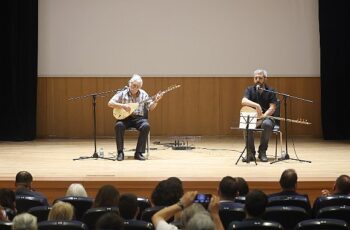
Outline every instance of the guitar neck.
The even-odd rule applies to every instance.
[[[271,118],[273,119],[285,121],[295,123],[303,124],[308,125],[312,124],[312,123],[305,121],[296,120],[283,118],[279,117],[269,116],[266,117]]]
[[[170,87],[165,90],[161,91],[155,95],[152,96],[144,100],[143,100],[140,102],[138,103],[141,104],[145,103],[155,100],[155,98],[156,98],[158,94],[164,94],[177,88],[181,86],[182,85],[176,85],[171,87]]]

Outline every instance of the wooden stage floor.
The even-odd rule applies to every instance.
[[[57,139],[49,139],[26,142],[0,142],[0,187],[13,187],[14,178],[17,172],[23,170],[29,171],[33,174],[36,187],[51,193],[50,197],[64,195],[64,189],[72,182],[82,182],[93,195],[101,184],[110,183],[116,184],[122,191],[135,191],[148,196],[152,188],[158,181],[171,176],[176,176],[183,180],[185,188],[214,192],[221,178],[227,175],[244,177],[249,183],[251,187],[257,187],[269,192],[278,190],[278,181],[282,171],[288,168],[293,168],[297,171],[300,183],[300,189],[316,196],[320,189],[325,187],[330,188],[336,177],[342,174],[350,174],[349,166],[350,158],[350,141],[326,141],[319,139],[300,138],[288,141],[288,152],[291,157],[311,161],[311,163],[302,162],[295,160],[286,160],[272,164],[257,161],[257,165],[253,162],[248,164],[240,161],[235,164],[244,146],[244,142],[241,138],[233,137],[203,137],[188,141],[190,146],[196,147],[190,150],[174,150],[170,147],[174,143],[174,138],[160,137],[152,137],[150,156],[147,161],[139,161],[132,159],[137,140],[133,137],[128,137],[125,144],[125,150],[126,159],[121,162],[102,159],[94,159],[72,160],[81,156],[92,156],[94,148],[93,140]],[[103,147],[106,157],[115,157],[115,139],[97,139],[97,148]],[[274,139],[271,138],[268,155],[271,162],[274,158]],[[278,155],[280,155],[280,150],[278,146]]]

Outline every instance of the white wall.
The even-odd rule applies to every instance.
[[[145,75],[160,76],[179,76],[183,75],[194,76],[250,76],[256,67],[265,67],[271,76],[320,76],[319,30],[318,23],[318,0],[39,0],[39,62],[38,72],[39,76],[117,76],[128,75],[135,72]]]

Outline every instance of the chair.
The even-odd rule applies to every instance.
[[[93,198],[89,197],[68,196],[67,196],[56,199],[54,202],[55,204],[58,200],[59,201],[67,202],[73,205],[75,210],[75,216],[76,220],[81,220],[85,212],[92,207],[93,203]]]
[[[137,217],[137,219],[139,219],[140,221],[142,213],[146,208],[150,208],[151,207],[151,203],[148,198],[141,197],[137,197],[137,202],[139,209],[139,213]]]
[[[220,202],[219,211],[219,215],[222,223],[225,229],[227,228],[229,224],[233,221],[240,221],[244,219],[245,217],[245,211],[242,204],[241,203],[231,202]]]
[[[29,213],[37,217],[37,222],[47,221],[49,213],[52,208],[51,206],[37,206],[29,209],[28,212]]]
[[[280,120],[275,119],[275,125],[272,131],[273,135],[274,133],[276,137],[275,140],[275,159],[277,159],[277,152],[278,136],[279,134],[280,144],[280,150],[282,154],[282,142],[283,144],[282,132],[280,129]],[[277,99],[276,108],[276,109],[273,115],[275,117],[280,117],[280,100]],[[261,132],[264,130],[260,128],[257,128],[253,129],[249,129],[255,132]],[[230,128],[233,129],[238,129],[242,130],[241,128],[233,127]],[[244,138],[246,138],[245,131],[244,129]]]
[[[154,228],[152,223],[140,220],[125,220],[124,223],[124,230],[153,230]]]
[[[163,206],[156,206],[148,208],[147,208],[142,212],[141,216],[141,220],[148,222],[152,222],[152,220],[151,220],[153,215],[157,212],[163,208],[165,207]],[[173,220],[169,220],[170,223]]]
[[[329,196],[324,196],[318,197],[315,201],[313,205],[313,215],[315,216],[320,209],[325,207],[332,206],[340,206],[345,205],[350,206],[350,196],[348,195],[331,195]]]
[[[150,138],[150,133],[149,131],[146,143],[146,150],[147,154],[146,155],[146,159],[150,158],[149,157],[149,153],[150,147],[149,148]],[[135,128],[131,127],[127,129],[126,130],[126,131],[130,131],[135,132],[135,131],[137,132],[139,131]]]
[[[11,222],[6,222],[0,221],[0,230],[11,230],[12,228],[13,223]]]
[[[281,230],[283,229],[282,225],[276,222],[267,221],[259,220],[246,220],[242,221],[234,221],[229,224],[228,228],[225,229],[230,230],[237,229],[252,230]]]
[[[82,222],[78,221],[44,221],[38,223],[38,230],[86,230],[88,229],[86,225]]]
[[[268,197],[268,202],[267,207],[278,206],[293,206],[300,207],[304,209],[309,213],[311,214],[311,208],[310,203],[307,197],[306,196],[296,195],[283,195],[279,196],[274,196]]]
[[[350,224],[350,206],[345,206],[345,205],[343,206],[331,206],[323,208],[318,211],[316,215],[316,218],[322,218],[337,219],[346,221],[349,226]]]
[[[302,221],[296,225],[295,230],[348,230],[349,228],[348,224],[344,221],[343,220],[329,219],[312,219],[308,220]]]
[[[46,205],[46,201],[45,198],[41,198],[29,196],[21,195],[17,195],[16,198],[16,204],[17,214],[24,213],[22,212],[27,212],[30,208],[38,206],[42,206]]]
[[[246,197],[244,196],[238,196],[236,197],[235,198],[235,202],[245,204],[245,201]]]
[[[264,213],[262,218],[265,220],[272,221],[280,223],[283,227],[284,229],[289,230],[287,229],[292,229],[300,222],[304,220],[310,219],[310,214],[304,209],[299,207],[291,206],[273,206],[271,207],[267,207]]]
[[[94,229],[95,227],[95,225],[99,218],[104,214],[110,212],[114,212],[118,214],[119,214],[119,210],[118,207],[100,207],[96,208],[91,208],[87,210],[84,214],[82,218],[82,222],[83,222],[87,225],[88,229]]]

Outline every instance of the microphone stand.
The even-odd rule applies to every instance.
[[[112,90],[98,93],[94,93],[82,96],[77,97],[73,97],[68,99],[69,101],[73,100],[82,99],[90,97],[92,97],[93,115],[93,131],[94,147],[94,151],[92,155],[93,156],[81,156],[78,158],[73,159],[74,161],[76,160],[91,159],[91,158],[96,160],[99,159],[103,159],[116,161],[114,160],[116,159],[112,158],[102,157],[98,155],[96,145],[96,99],[98,96],[103,97],[103,95],[107,94],[124,90],[127,87],[125,87],[121,89]]]
[[[286,147],[284,156],[282,155],[281,157],[274,161],[270,162],[270,164],[286,160],[295,160],[300,162],[304,162],[311,163],[311,161],[307,160],[303,160],[299,159],[297,155],[295,156],[298,158],[290,158],[289,154],[288,153],[288,137],[287,118],[287,100],[288,98],[292,98],[308,102],[312,103],[314,102],[310,100],[297,97],[275,91],[269,90],[259,87],[259,90],[263,90],[264,91],[269,92],[283,96],[284,104],[285,128],[285,149]]]

